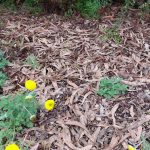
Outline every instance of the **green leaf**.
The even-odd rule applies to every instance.
[[[7,79],[7,77],[4,73],[0,71],[0,87],[2,87]]]
[[[8,62],[4,57],[4,55],[2,51],[0,49],[0,69],[3,69],[7,64],[8,66]]]
[[[27,100],[26,101],[25,96],[29,94],[27,93],[20,93],[22,94],[17,94],[14,96],[1,97],[0,104],[0,131],[5,130],[4,134],[0,136],[2,136],[1,139],[5,137],[9,140],[7,141],[11,140],[9,139],[13,140],[9,137],[12,137],[14,133],[14,129],[15,131],[16,132],[21,132],[24,128],[28,128],[33,127],[33,124],[31,120],[30,121],[30,116],[34,114],[36,114],[37,110],[39,106],[37,101],[36,101],[35,97],[31,100]]]
[[[29,55],[26,59],[25,64],[30,65],[33,69],[37,69],[39,66],[39,65],[36,58],[34,54]]]
[[[146,140],[144,137],[144,136],[141,137],[143,144],[143,149],[141,150],[150,150],[150,143],[147,141]]]
[[[107,99],[115,96],[119,94],[125,93],[127,90],[128,86],[122,84],[121,82],[121,78],[115,77],[111,77],[113,78],[105,78],[101,80],[99,86],[99,91],[98,89],[97,94],[106,98]]]

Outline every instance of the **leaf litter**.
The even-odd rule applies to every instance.
[[[71,150],[97,150],[101,149],[108,150],[121,150],[126,149],[128,143],[140,149],[140,140],[141,134],[145,134],[146,138],[150,141],[150,136],[147,134],[150,128],[150,109],[149,91],[150,89],[150,60],[149,37],[148,33],[149,29],[149,24],[145,21],[130,16],[129,18],[123,20],[119,27],[119,32],[122,42],[117,44],[112,38],[104,43],[100,38],[103,34],[107,34],[104,29],[111,28],[114,18],[111,20],[106,16],[100,21],[91,21],[78,17],[68,20],[60,16],[55,15],[39,16],[33,16],[29,14],[17,14],[3,11],[0,17],[5,25],[0,32],[0,43],[1,47],[5,52],[6,57],[10,60],[11,64],[5,69],[9,77],[9,85],[3,89],[4,95],[22,88],[25,80],[31,78],[37,82],[38,86],[37,93],[39,102],[43,104],[46,99],[55,99],[56,103],[56,107],[53,111],[47,112],[41,108],[37,113],[37,121],[33,129],[25,130],[23,135],[18,135],[18,139],[22,141],[22,145],[30,145],[31,150],[41,149],[46,150],[50,149]],[[119,96],[107,101],[101,97],[97,96],[95,91],[97,90],[99,80],[107,76],[118,76],[123,78],[122,82],[130,87],[126,95]],[[34,69],[29,65],[23,63],[30,54],[35,55],[40,67]]]

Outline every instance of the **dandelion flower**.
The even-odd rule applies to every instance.
[[[5,149],[6,150],[20,150],[19,146],[14,143],[7,145]]]
[[[133,146],[129,145],[128,146],[128,150],[136,150]]]
[[[53,109],[55,105],[55,101],[53,100],[48,100],[44,103],[46,104],[44,105],[46,110],[50,111],[53,110]]]
[[[37,86],[35,81],[31,80],[27,80],[25,83],[25,85],[26,89],[31,91],[35,90]]]

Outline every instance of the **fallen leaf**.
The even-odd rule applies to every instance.
[[[116,145],[117,147],[117,145],[119,141],[120,137],[119,137],[115,135],[113,135],[113,136],[110,143],[108,147],[103,150],[112,150]]]
[[[132,139],[136,142],[140,140],[142,133],[142,126],[137,127],[139,128],[133,130],[129,130],[129,131],[131,134]]]
[[[36,143],[33,147],[32,146],[30,150],[38,150],[39,144],[38,142],[37,145]]]
[[[115,113],[117,110],[119,106],[119,103],[118,103],[112,108],[111,113],[113,121],[113,125],[115,126],[116,124]]]
[[[133,104],[130,108],[130,113],[131,117],[134,117],[135,113],[134,114]]]
[[[91,135],[93,139],[93,141],[90,141],[89,139],[88,144],[93,144],[94,145],[96,143],[97,137],[98,136],[101,129],[101,127],[97,127],[97,128],[93,134]]]
[[[82,101],[82,105],[83,105],[86,99],[89,95],[93,94],[90,90],[89,92],[85,94],[83,100]]]
[[[139,120],[132,123],[128,125],[128,127],[124,130],[129,130],[137,128],[146,122],[150,121],[150,115],[145,115],[147,116],[141,116],[143,117],[139,118]]]
[[[84,125],[79,122],[71,120],[68,120],[64,122],[66,126],[67,125],[70,125],[77,126],[83,129],[88,132],[88,130]]]
[[[72,86],[73,87],[75,88],[73,89],[78,89],[78,86],[76,84],[69,80],[67,80],[68,85]]]

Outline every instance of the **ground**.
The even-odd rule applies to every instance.
[[[36,91],[38,100],[41,104],[41,108],[38,111],[37,116],[38,118],[34,128],[29,129],[25,129],[24,133],[16,135],[21,139],[23,145],[31,145],[32,149],[37,149],[46,150],[50,149],[55,150],[122,150],[126,149],[128,144],[135,146],[137,149],[141,149],[140,135],[144,135],[147,140],[150,140],[150,72],[149,27],[149,23],[138,16],[138,10],[130,10],[129,15],[122,18],[118,15],[112,13],[106,14],[99,20],[90,20],[77,16],[70,19],[55,15],[40,15],[34,16],[30,14],[21,12],[17,13],[9,11],[1,10],[0,15],[1,24],[0,27],[0,46],[4,51],[7,58],[11,63],[5,70],[9,78],[7,85],[3,89],[3,94],[8,94],[23,89],[25,80],[30,79],[36,80],[38,87]],[[123,78],[123,83],[129,86],[128,92],[124,95],[120,95],[108,100],[96,94],[100,79],[107,76],[118,76]],[[38,61],[39,67],[34,69],[30,66],[23,63],[29,54],[34,54]],[[46,99],[53,99],[57,102],[54,110],[49,112],[45,111],[42,106]],[[117,34],[108,34],[107,29],[113,28],[119,22]]]

